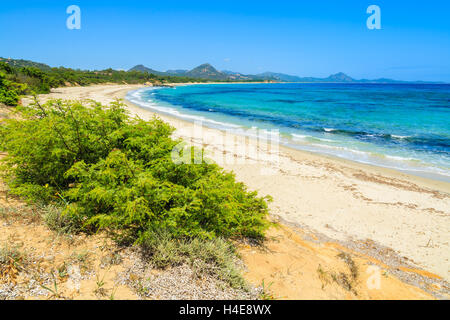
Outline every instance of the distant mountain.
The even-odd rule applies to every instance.
[[[355,79],[342,72],[331,75],[325,78],[311,77],[301,77],[287,74],[271,72],[266,72],[254,75],[249,75],[227,70],[220,71],[215,68],[209,63],[205,63],[191,70],[178,69],[174,70],[168,70],[164,72],[155,70],[147,67],[141,64],[129,69],[129,71],[138,71],[163,76],[183,76],[203,80],[201,79],[221,81],[254,81],[287,82],[312,83],[410,83],[433,84],[445,84],[445,82],[415,81],[402,81],[385,78],[373,79]],[[5,58],[0,57],[0,60],[9,64],[14,67],[35,67],[44,71],[53,69],[49,65],[28,60]]]
[[[200,79],[204,79],[222,81],[265,81],[288,82],[313,83],[411,83],[411,82],[383,78],[371,80],[365,79],[358,80],[353,78],[342,72],[331,75],[325,78],[311,77],[302,77],[280,73],[266,72],[254,75],[246,75],[241,73],[225,70],[220,72],[209,63],[205,63],[189,71],[185,70],[169,70],[165,72],[156,71],[141,65],[136,66],[129,70],[132,70],[151,73],[158,75],[164,75],[183,76]],[[441,82],[432,82],[414,81],[413,83],[443,83]]]
[[[181,69],[177,70],[167,70],[166,72],[162,72],[158,71],[148,68],[143,65],[138,65],[130,69],[129,71],[138,71],[143,72],[152,73],[156,75],[175,76],[182,76],[199,79],[215,80],[220,81],[235,81],[254,80],[256,76],[246,76],[236,72],[228,71],[220,71],[215,68],[209,63],[205,63],[191,70],[185,70]]]
[[[241,81],[250,80],[255,80],[255,76],[250,75],[246,75],[236,72],[225,70],[223,70],[222,73],[226,74],[230,80],[237,80]]]
[[[214,68],[211,64],[207,63],[205,63],[187,72],[185,75],[192,78],[198,78],[214,80],[227,80],[228,76]]]
[[[19,67],[17,68],[26,67],[34,67],[45,71],[51,69],[51,67],[45,64],[41,63],[34,62],[32,61],[19,59],[3,58],[0,57],[0,61],[2,61],[7,63],[13,67]]]
[[[265,80],[273,80],[273,79],[284,82],[338,82],[340,83],[355,82],[356,80],[345,74],[341,72],[336,74],[331,75],[327,78],[305,77],[300,77],[286,74],[269,72],[265,72],[257,75],[256,76]]]
[[[256,77],[263,80],[268,80],[286,82],[297,82],[301,80],[301,78],[297,76],[295,76],[279,73],[270,72],[267,72],[259,74],[253,77]]]
[[[355,80],[356,82],[363,83],[408,83],[412,82],[405,81],[396,80],[385,78],[378,78],[380,79],[375,79],[371,80],[365,79]],[[427,82],[417,81],[413,81],[412,83],[437,83],[441,83],[439,82]]]
[[[330,82],[354,82],[355,80],[349,76],[341,72],[339,72],[339,73],[331,75],[328,78],[324,79]]]
[[[189,71],[187,70],[180,69],[178,70],[168,70],[167,69],[166,74],[176,75],[183,76]]]
[[[164,72],[161,72],[148,68],[141,64],[142,65],[138,65],[130,69],[129,71],[138,71],[146,73],[149,73],[157,75],[164,75]]]

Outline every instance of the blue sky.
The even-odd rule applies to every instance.
[[[117,1],[73,0],[44,1],[32,0],[10,1],[0,0],[0,56],[27,59],[46,63],[52,66],[63,66],[85,69],[102,69],[106,68],[127,69],[140,63],[157,70],[178,69],[189,69],[207,61],[219,69],[251,73],[270,71],[306,76],[323,76],[342,71],[356,78],[371,78],[386,77],[405,80],[450,81],[450,0],[421,1],[391,0],[350,0],[344,1],[326,0],[304,1],[263,0],[253,1],[239,0],[179,1],[127,0]],[[77,5],[81,8],[82,20],[81,30],[67,30],[66,25],[66,8],[70,5]],[[381,30],[369,30],[366,26],[367,6],[377,4],[381,9]]]

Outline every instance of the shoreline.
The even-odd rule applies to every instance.
[[[448,281],[450,277],[449,265],[450,251],[449,239],[450,219],[450,183],[415,176],[390,169],[325,155],[279,146],[280,157],[279,164],[275,165],[269,161],[258,161],[254,164],[221,165],[227,170],[234,172],[238,181],[242,181],[252,190],[256,190],[261,196],[270,195],[275,199],[269,206],[272,215],[288,223],[294,224],[315,234],[322,234],[328,238],[343,242],[359,242],[369,240],[383,247],[389,248],[399,256],[406,257],[411,265],[434,273]],[[123,99],[129,91],[145,87],[141,85],[100,85],[88,87],[59,88],[41,98],[92,99],[107,104],[117,98]],[[163,120],[169,123],[177,129],[176,136],[200,146],[203,138],[192,134],[193,123],[165,115],[156,114]],[[131,113],[147,120],[157,113],[125,101]],[[260,169],[273,168],[276,176],[260,175]],[[221,131],[217,129],[203,128],[207,135],[220,135]],[[208,146],[217,151],[238,156],[231,150],[221,150],[219,145]],[[253,139],[244,139],[246,144],[253,145]]]
[[[450,194],[450,180],[445,182],[444,178],[435,177],[434,174],[427,172],[420,171],[421,174],[415,174],[415,172],[411,170],[393,168],[379,164],[368,163],[361,161],[346,158],[330,154],[306,150],[290,145],[284,143],[280,143],[279,148],[287,153],[294,153],[299,152],[300,154],[305,153],[311,156],[316,156],[320,158],[326,158],[333,161],[338,161],[351,166],[359,166],[364,170],[377,170],[381,173],[390,175],[394,178],[403,174],[405,179],[416,179],[420,184],[425,184],[431,188],[439,188]],[[138,104],[128,100],[126,97],[129,93],[136,90],[130,90],[120,95],[120,99],[124,100],[127,104],[131,104],[137,108],[143,109],[162,117],[179,121],[188,125],[192,125],[193,121],[186,119],[181,116],[177,116],[166,113],[162,113],[152,109],[141,106]],[[172,87],[194,85],[206,85],[215,84],[219,85],[224,83],[182,83],[180,84],[168,84],[168,87]],[[210,129],[225,132],[225,129],[213,127],[206,124],[204,126]],[[246,136],[254,142],[255,142],[255,138]],[[152,88],[148,86],[142,86],[142,88]],[[239,134],[231,133],[231,134],[236,136]],[[247,84],[246,82],[238,83],[241,84]],[[258,83],[265,83],[263,82],[255,82]]]
[[[398,173],[403,173],[408,175],[427,179],[427,180],[444,182],[448,184],[450,189],[450,176],[443,172],[435,171],[436,168],[430,164],[424,163],[419,167],[410,166],[409,164],[392,162],[392,160],[387,160],[392,156],[382,153],[373,155],[373,153],[362,151],[365,155],[369,157],[369,160],[354,158],[350,154],[342,155],[328,151],[328,145],[313,147],[309,144],[296,143],[288,134],[282,134],[278,140],[279,146],[286,149],[299,151],[317,155],[323,157],[327,157],[331,159],[339,160],[391,170]],[[203,115],[194,116],[188,113],[182,113],[175,109],[172,112],[164,110],[165,106],[160,107],[157,102],[150,102],[153,106],[146,107],[133,99],[139,100],[139,96],[128,95],[141,89],[150,88],[145,86],[136,90],[132,90],[123,95],[122,99],[139,107],[161,115],[192,123],[200,121],[203,126],[221,131],[230,130],[240,130],[242,126],[231,122],[223,122],[209,118]],[[195,85],[207,85],[214,84],[221,85],[224,83],[183,83],[181,84],[169,84],[165,87],[171,87]],[[231,134],[246,136],[245,134],[231,132]],[[347,149],[341,146],[336,149]],[[250,128],[242,127],[245,131]],[[161,89],[159,85],[154,89]],[[248,84],[244,82],[238,84]],[[265,129],[256,129],[260,131]],[[354,152],[360,153],[359,150]],[[377,156],[380,156],[379,160]]]

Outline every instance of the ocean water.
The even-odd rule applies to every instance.
[[[145,108],[189,120],[201,120],[205,125],[222,129],[255,128],[270,130],[279,130],[281,143],[294,148],[331,155],[364,163],[377,165],[450,182],[450,85],[412,84],[290,84],[220,84],[183,86],[174,88],[146,88],[131,92],[127,95],[127,99]]]

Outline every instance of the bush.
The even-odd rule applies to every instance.
[[[10,106],[17,106],[21,95],[24,93],[27,87],[25,84],[16,83],[8,80],[6,74],[0,71],[0,103]]]
[[[23,120],[8,119],[0,128],[0,149],[9,152],[0,168],[13,193],[34,201],[48,203],[58,201],[65,203],[64,213],[73,221],[80,221],[85,231],[108,230],[117,240],[144,244],[154,232],[162,230],[177,238],[191,238],[212,239],[218,236],[228,238],[245,237],[262,238],[268,225],[266,218],[268,213],[266,201],[254,192],[248,192],[244,185],[236,182],[233,175],[225,172],[218,166],[203,159],[201,164],[173,164],[170,153],[179,142],[171,138],[173,128],[155,117],[152,121],[130,118],[122,104],[116,102],[107,107],[94,102],[86,106],[80,103],[57,100],[41,105],[37,102],[29,107],[21,108]]]

